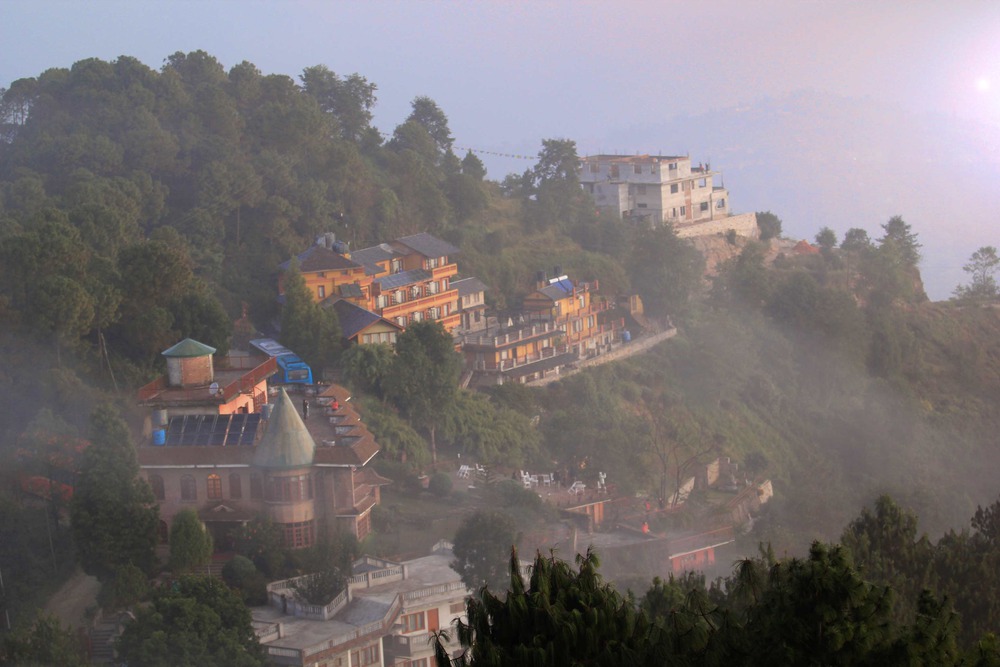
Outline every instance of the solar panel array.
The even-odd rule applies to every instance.
[[[170,446],[233,446],[254,444],[261,417],[259,413],[247,414],[217,415],[193,415],[171,417],[167,429],[165,445]]]

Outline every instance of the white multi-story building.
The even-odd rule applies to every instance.
[[[346,590],[325,605],[308,605],[295,594],[297,579],[273,582],[268,587],[269,606],[252,609],[255,631],[271,663],[287,667],[434,667],[433,633],[441,629],[449,629],[455,619],[465,619],[466,599],[471,593],[450,565],[454,557],[449,543],[439,543],[431,555],[399,563],[366,557],[356,562]],[[453,653],[462,650],[452,631],[446,648]]]
[[[635,156],[597,155],[582,158],[579,176],[582,185],[593,197],[597,207],[613,211],[623,218],[645,219],[652,224],[671,223],[678,227],[728,217],[730,213],[727,189],[714,185],[714,177],[720,173],[712,171],[706,163],[692,166],[690,158],[685,156],[639,155]]]

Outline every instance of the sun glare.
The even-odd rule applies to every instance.
[[[989,91],[991,87],[991,81],[985,77],[979,77],[976,82],[976,88],[980,93],[984,93]]]

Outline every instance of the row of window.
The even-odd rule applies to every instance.
[[[290,502],[313,499],[314,491],[312,475],[305,474],[288,477],[268,477],[266,500],[280,502]],[[180,480],[180,493],[182,501],[198,501],[198,484],[192,475],[183,475]],[[223,500],[223,484],[220,475],[212,473],[206,477],[206,498],[210,500]],[[166,499],[164,478],[157,474],[149,474],[148,481],[156,499],[161,501]],[[228,476],[230,499],[242,499],[242,479],[240,474],[233,473]],[[250,477],[250,498],[258,500],[265,496],[261,476],[253,472]]]
[[[376,643],[362,649],[351,652],[351,667],[363,667],[367,665],[379,663],[380,657],[379,644]]]
[[[426,312],[422,311],[417,311],[413,312],[408,315],[401,315],[394,318],[395,323],[404,328],[410,323],[423,321],[424,319],[435,320],[450,315],[451,311],[451,304],[445,304],[441,307],[435,307],[429,308]]]
[[[395,344],[396,340],[396,332],[380,332],[368,334],[362,334],[362,344],[376,344],[380,343]]]
[[[376,308],[385,308],[391,305],[396,305],[428,296],[436,295],[442,291],[448,291],[448,279],[443,279],[440,281],[431,281],[422,286],[420,285],[414,285],[408,288],[401,288],[394,291],[390,294],[382,294],[376,297]]]
[[[658,165],[654,163],[649,165],[648,171],[644,169],[644,165],[640,163],[633,163],[632,168],[633,174],[639,175],[647,171],[651,174],[657,173],[659,169]],[[610,164],[610,173],[612,177],[617,178],[620,174],[620,165],[616,163]],[[601,164],[595,161],[589,161],[589,171],[595,174],[600,172]],[[667,169],[675,172],[678,168],[678,162],[672,162],[667,164]]]

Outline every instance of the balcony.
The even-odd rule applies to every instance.
[[[537,339],[549,338],[564,333],[559,327],[550,322],[542,322],[494,336],[484,335],[475,335],[471,334],[463,336],[462,341],[463,346],[478,347],[493,349],[498,349]]]

